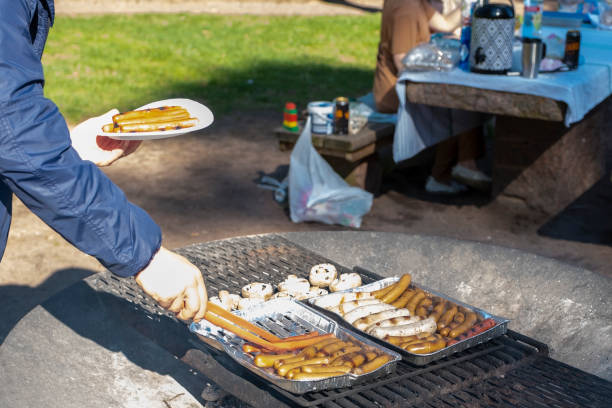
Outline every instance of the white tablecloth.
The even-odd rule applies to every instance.
[[[564,102],[567,106],[565,121],[566,126],[579,121],[592,109],[612,94],[612,32],[588,28],[581,28],[581,54],[585,61],[575,71],[540,74],[537,79],[527,79],[519,77],[477,74],[463,71],[457,68],[448,72],[405,72],[400,75],[396,87],[400,102],[397,125],[394,140],[394,158],[396,162],[412,157],[426,147],[435,144],[449,136],[448,132],[434,132],[419,130],[419,124],[423,120],[417,117],[421,108],[406,102],[405,82],[443,83],[467,86],[478,88],[542,96]],[[565,39],[566,30],[561,28],[544,27],[544,36],[554,33]]]

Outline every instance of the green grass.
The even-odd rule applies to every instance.
[[[282,109],[284,102],[290,100],[297,102],[300,110],[310,100],[328,100],[340,95],[355,97],[371,90],[379,32],[380,15],[308,17],[279,17],[164,14],[150,15],[76,17],[59,17],[51,32],[43,59],[46,78],[45,94],[57,103],[69,122],[74,124],[88,117],[102,113],[113,107],[123,110],[134,108],[155,100],[177,97],[184,97],[202,101],[218,115],[240,110]]]

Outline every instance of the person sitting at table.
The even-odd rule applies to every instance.
[[[397,113],[399,106],[399,100],[395,88],[399,73],[403,70],[402,60],[409,51],[420,44],[429,42],[432,32],[452,32],[460,28],[461,18],[460,6],[444,15],[439,12],[426,0],[385,0],[383,7],[377,62],[373,88],[374,97],[377,110],[383,113]],[[455,110],[445,110],[445,120],[450,118],[451,129],[467,129],[461,132],[451,134],[450,128],[448,138],[437,144],[433,168],[425,186],[427,192],[443,194],[455,194],[467,190],[466,185],[484,190],[489,187],[491,179],[477,168],[475,160],[483,153],[482,126],[482,117],[478,113]],[[434,117],[442,110],[438,108],[432,109],[421,105],[418,110],[428,109],[428,116]],[[440,9],[442,4],[436,4]]]

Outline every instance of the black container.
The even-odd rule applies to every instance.
[[[573,70],[578,68],[580,47],[581,35],[580,31],[576,30],[569,30],[567,33],[565,47],[564,62],[569,68]]]
[[[472,31],[470,53],[470,71],[487,74],[505,74],[512,68],[512,48],[514,36],[515,20],[514,5],[487,3],[476,7],[472,21]]]
[[[334,111],[334,133],[337,134],[348,135],[349,131],[349,102],[348,98],[344,97],[339,97],[334,100],[335,104]]]

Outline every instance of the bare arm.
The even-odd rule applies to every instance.
[[[398,72],[401,72],[404,68],[404,64],[403,66],[402,60],[405,56],[408,53],[400,53],[396,54],[393,54],[393,58],[394,64]]]
[[[461,9],[456,7],[453,11],[445,15],[440,14],[439,12],[435,12],[432,16],[429,21],[429,27],[432,32],[452,32],[459,28],[461,24]]]

